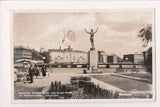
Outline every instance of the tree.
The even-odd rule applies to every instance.
[[[44,63],[49,63],[50,61],[50,56],[48,51],[46,52],[44,52],[44,56],[45,58]]]
[[[43,56],[41,57],[44,57],[43,61],[45,62],[43,63],[49,63],[50,61],[50,56],[48,51],[46,52],[39,53]]]
[[[140,29],[138,33],[138,37],[142,38],[143,43],[143,47],[147,47],[149,42],[153,41],[152,40],[152,25],[150,24],[146,24],[148,25],[145,25]]]
[[[152,74],[152,47],[151,47],[145,52],[147,53],[146,57],[145,64],[148,68],[147,68],[149,73]]]
[[[147,24],[141,28],[138,33],[138,37],[142,38],[143,44],[142,46],[145,47],[147,47],[149,42],[153,41],[152,40],[152,24]],[[149,71],[152,75],[152,47],[149,47],[147,51],[143,53],[146,53],[144,54],[145,58],[145,62],[144,63],[147,67],[148,73]]]

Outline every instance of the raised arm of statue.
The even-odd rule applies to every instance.
[[[94,33],[96,33],[98,30],[98,26],[96,30]]]
[[[85,29],[84,29],[86,33],[90,34],[90,32],[89,32]]]

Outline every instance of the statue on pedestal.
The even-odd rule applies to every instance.
[[[94,33],[92,28],[91,31],[92,32],[88,32],[85,28],[85,32],[89,34],[90,34],[91,49],[89,50],[95,50],[94,43],[94,35],[98,30],[98,26],[97,29]]]

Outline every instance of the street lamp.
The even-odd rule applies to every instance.
[[[125,59],[127,64],[128,58],[127,56]],[[127,66],[126,68],[126,73],[127,71]]]

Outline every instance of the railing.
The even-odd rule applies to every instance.
[[[108,63],[106,64],[98,64],[97,67],[100,68],[126,68],[126,69],[130,68],[134,68],[134,67],[138,69],[139,68],[146,68],[144,64],[135,64],[121,63]],[[48,67],[55,68],[88,68],[89,65],[87,64],[36,64],[40,67],[44,65]]]

